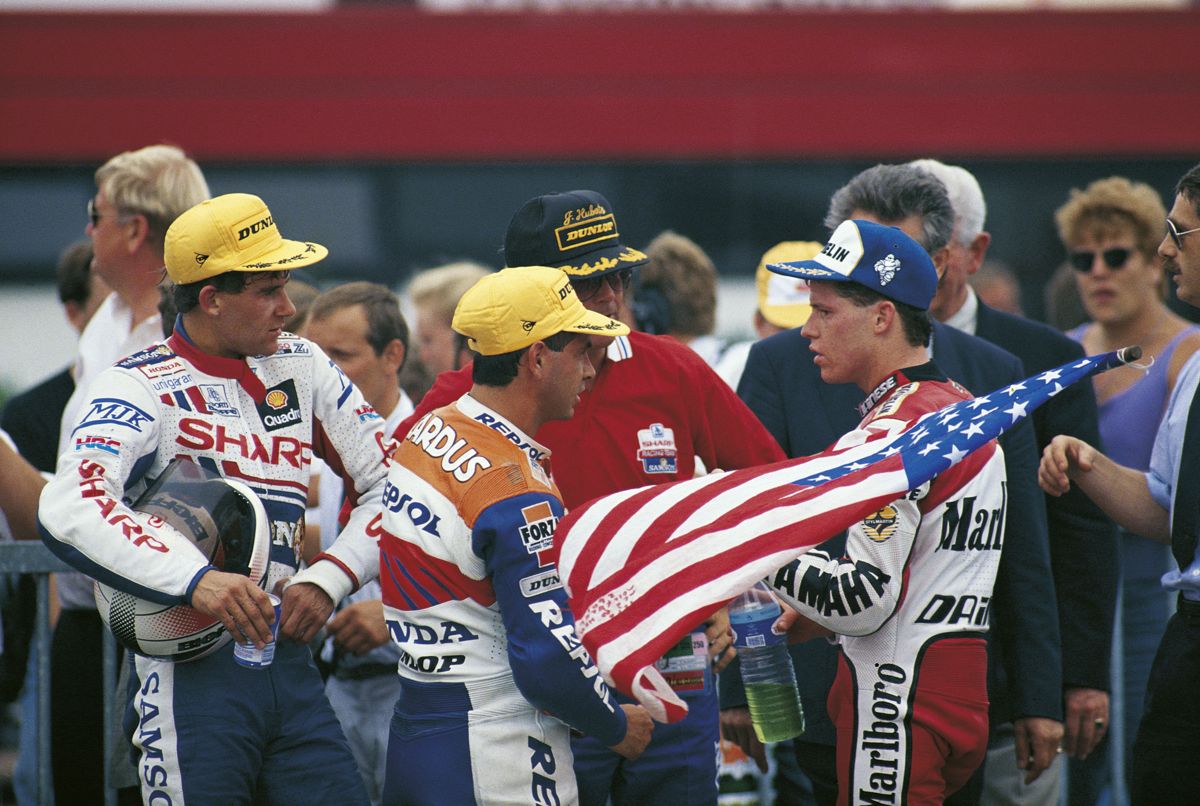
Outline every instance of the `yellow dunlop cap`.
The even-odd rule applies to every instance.
[[[229,271],[283,271],[313,264],[325,258],[329,251],[319,244],[287,240],[282,237],[270,211],[261,198],[250,194],[233,193],[206,200],[184,212],[170,225],[165,238],[164,252],[167,275],[177,284],[186,284],[204,280]]]
[[[821,250],[824,244],[816,242],[781,242],[770,249],[763,255],[756,272],[758,308],[764,319],[776,327],[791,329],[804,325],[811,314],[808,283],[802,279],[776,274],[767,270],[767,264],[813,259]]]
[[[629,334],[629,329],[625,324],[586,309],[578,299],[567,275],[559,269],[535,266],[507,268],[482,278],[462,296],[454,313],[452,329],[468,338],[469,347],[482,354],[490,356],[513,352],[564,331],[612,337]]]

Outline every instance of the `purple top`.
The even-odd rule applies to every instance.
[[[1200,330],[1200,326],[1192,325],[1179,332],[1158,355],[1143,377],[1131,386],[1099,404],[1099,427],[1106,454],[1120,464],[1142,471],[1148,470],[1154,441],[1170,392],[1167,384],[1168,370],[1174,350],[1184,337]],[[1066,333],[1080,343],[1087,323]]]

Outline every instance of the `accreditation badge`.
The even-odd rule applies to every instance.
[[[654,664],[674,691],[699,691],[704,689],[706,684],[705,673],[709,664],[707,636],[702,630],[686,635]]]

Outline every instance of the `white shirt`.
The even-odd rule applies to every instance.
[[[756,343],[755,339],[731,344],[724,352],[714,368],[716,372],[730,387],[736,391],[747,362],[750,349]]]
[[[160,315],[156,313],[136,326],[132,326],[133,311],[117,293],[111,293],[98,308],[81,335],[78,345],[79,351],[75,366],[75,387],[63,411],[58,452],[60,456],[69,450],[73,431],[88,397],[88,386],[101,372],[127,356],[163,338]],[[57,575],[56,589],[60,605],[65,608],[80,609],[95,609],[92,579],[80,573],[62,573]]]
[[[1175,488],[1178,480],[1188,417],[1200,379],[1200,353],[1196,353],[1187,362],[1180,373],[1169,400],[1167,411],[1160,422],[1151,458],[1150,468],[1145,474],[1150,495],[1159,504],[1174,515]],[[1162,577],[1163,586],[1168,590],[1180,590],[1189,600],[1200,600],[1200,561],[1194,558],[1188,568],[1170,571]]]
[[[968,286],[966,300],[959,310],[946,320],[945,324],[975,336],[977,328],[978,299],[976,293]]]
[[[726,349],[726,341],[712,335],[702,335],[687,342],[687,346],[700,356],[710,367],[716,367]]]
[[[319,525],[322,551],[326,549],[335,541],[339,531],[338,519],[343,499],[343,479],[327,465],[323,465],[319,475],[319,501],[317,509],[317,521]],[[372,650],[361,657],[347,656],[341,659],[340,663],[345,666],[354,666],[369,663],[382,663],[393,664],[399,659],[399,650],[395,642],[389,641],[381,647]],[[414,411],[414,404],[402,389],[399,400],[393,410],[386,418],[383,433],[388,438],[404,419]],[[363,584],[359,589],[345,597],[343,604],[347,605],[362,601],[382,599],[382,589],[377,579]],[[335,658],[332,639],[327,640],[321,656],[328,662]]]

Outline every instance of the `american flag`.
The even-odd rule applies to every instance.
[[[558,526],[560,551],[558,565],[569,594],[580,637],[608,682],[641,702],[657,721],[674,722],[688,711],[654,666],[655,661],[713,612],[786,563],[939,474],[990,441],[1071,384],[1138,358],[1139,348],[1128,348],[1068,363],[980,397],[951,404],[904,427],[856,445],[767,466],[710,475],[674,483],[637,488],[600,498],[572,511]]]

